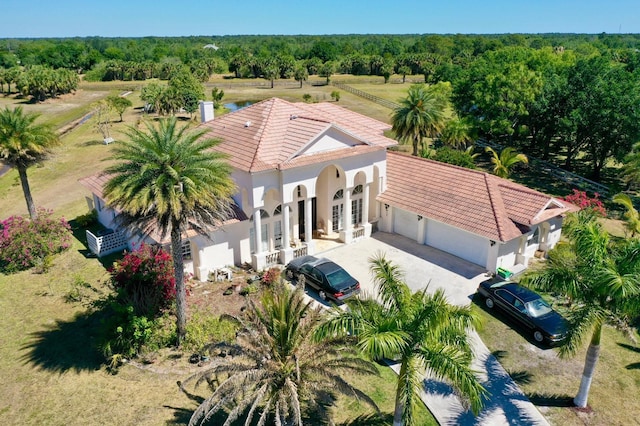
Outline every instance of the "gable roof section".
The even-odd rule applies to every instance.
[[[333,128],[361,142],[362,146],[370,145],[381,147],[393,146],[397,142],[384,136],[383,132],[391,127],[387,124],[329,103],[308,104],[302,103],[292,103],[276,98],[272,98],[220,117],[201,125],[208,129],[207,137],[219,138],[223,142],[214,149],[229,155],[229,163],[235,168],[249,172],[289,168],[316,162],[311,159],[295,161],[305,156],[301,151],[324,133]],[[307,155],[319,160],[323,153],[315,153]],[[346,147],[333,150],[337,152],[355,147]],[[347,154],[334,157],[339,159]]]
[[[482,172],[388,151],[387,156],[387,188],[377,199],[384,203],[407,210],[493,240],[505,242],[522,235],[530,226],[575,209],[573,205],[510,181]]]

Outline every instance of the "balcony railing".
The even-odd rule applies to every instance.
[[[274,251],[276,252],[271,252],[266,255],[266,265],[269,267],[273,266],[279,263],[279,251]]]
[[[297,258],[307,255],[308,251],[307,250],[307,246],[305,245],[301,246],[301,247],[294,249],[293,254],[294,259]]]
[[[363,238],[365,235],[365,231],[364,227],[357,227],[352,230],[352,240],[355,240],[359,238]]]

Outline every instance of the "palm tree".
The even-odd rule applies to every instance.
[[[441,289],[430,295],[424,290],[413,294],[403,280],[399,268],[386,260],[381,253],[370,259],[371,269],[378,294],[377,299],[369,298],[347,302],[349,307],[346,311],[335,309],[331,318],[320,328],[322,335],[334,336],[343,333],[354,334],[358,339],[357,346],[369,357],[376,360],[385,358],[398,360],[401,364],[398,378],[393,426],[414,425],[413,413],[422,389],[422,382],[426,369],[437,378],[447,380],[470,405],[474,413],[479,413],[485,391],[470,367],[472,353],[466,332],[476,321],[469,308],[449,305]]]
[[[502,178],[507,178],[509,175],[513,166],[518,163],[523,163],[528,164],[528,159],[525,154],[517,153],[514,148],[510,147],[505,148],[498,154],[492,147],[486,147],[485,151],[491,154],[491,161],[494,165],[493,174]]]
[[[24,114],[21,106],[11,110],[7,106],[0,113],[0,158],[4,159],[8,164],[15,167],[18,171],[20,180],[30,217],[35,220],[37,213],[30,189],[27,173],[28,167],[47,158],[51,152],[51,148],[61,143],[56,132],[48,125],[34,123],[39,115],[31,113]]]
[[[147,133],[130,126],[126,132],[129,140],[118,144],[114,149],[112,159],[120,161],[107,169],[106,173],[112,176],[105,186],[104,195],[109,203],[122,211],[119,218],[124,225],[135,225],[147,233],[158,230],[163,238],[170,232],[171,248],[175,271],[177,312],[178,346],[186,334],[186,299],[182,252],[182,233],[188,226],[205,234],[209,226],[219,224],[222,219],[228,217],[231,196],[235,190],[235,185],[230,176],[231,170],[223,155],[212,150],[220,141],[212,139],[202,139],[207,129],[189,132],[188,126],[177,128],[177,118],[159,120],[159,126],[146,123]]]
[[[402,142],[406,142],[411,141],[413,145],[413,155],[418,157],[418,147],[426,137],[435,138],[443,128],[445,121],[446,100],[435,91],[421,84],[410,86],[408,96],[400,101],[400,106],[392,113],[392,129],[396,134],[397,138]]]
[[[440,136],[440,140],[446,145],[451,146],[457,149],[465,149],[468,143],[474,140],[473,128],[468,120],[462,119],[456,117],[447,122]]]
[[[631,233],[631,237],[634,238],[636,234],[640,234],[640,214],[637,209],[635,209],[633,202],[629,196],[623,193],[620,193],[613,196],[612,201],[616,203],[621,205],[626,208],[626,212],[624,214],[626,221],[625,226]]]
[[[194,412],[189,425],[205,424],[210,417],[223,410],[229,411],[224,426],[230,425],[241,416],[246,419],[244,425],[252,424],[254,417],[259,417],[258,424],[293,425],[302,425],[304,417],[328,418],[327,410],[338,392],[350,396],[354,396],[377,408],[374,402],[361,391],[353,387],[341,377],[341,373],[350,372],[369,374],[379,374],[375,364],[358,357],[348,338],[331,336],[315,339],[314,334],[324,318],[321,308],[312,308],[312,302],[306,302],[301,286],[294,290],[280,282],[264,294],[260,307],[250,300],[246,319],[237,319],[243,327],[234,344],[224,344],[217,346],[229,354],[206,371],[192,376],[179,385],[184,392],[186,383],[196,380],[196,386],[204,381],[211,385],[213,392]]]
[[[602,228],[594,214],[583,211],[568,218],[563,227],[569,242],[561,242],[551,251],[545,268],[530,272],[521,279],[522,283],[544,291],[554,292],[566,295],[572,303],[572,308],[566,316],[571,324],[566,344],[560,347],[560,357],[574,356],[584,339],[590,337],[580,388],[574,400],[574,404],[579,407],[586,407],[591,383],[600,350],[600,343],[604,326],[608,319],[618,317],[640,294],[640,240],[634,239],[612,240]]]

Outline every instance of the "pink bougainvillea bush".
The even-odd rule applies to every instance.
[[[562,199],[573,204],[579,207],[584,210],[589,209],[595,213],[603,217],[606,217],[607,213],[603,203],[600,199],[598,193],[594,193],[594,197],[589,197],[585,191],[581,191],[577,189],[573,189],[573,193]]]
[[[35,220],[20,216],[12,216],[0,223],[0,270],[5,273],[12,273],[29,269],[38,265],[50,265],[52,256],[69,248],[73,237],[68,223],[64,218],[56,219],[52,217],[53,212],[49,210],[39,209]],[[43,267],[41,272],[46,272],[47,268]]]
[[[114,286],[125,303],[133,306],[136,314],[155,316],[163,309],[168,308],[175,298],[176,290],[173,263],[170,253],[159,247],[143,244],[137,249],[126,254],[123,259],[115,263],[111,271],[112,278]]]

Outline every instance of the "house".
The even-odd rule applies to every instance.
[[[238,190],[234,198],[236,213],[208,236],[188,234],[183,252],[188,259],[188,270],[204,281],[210,272],[226,265],[250,263],[257,271],[278,263],[285,264],[299,256],[316,253],[316,240],[330,235],[345,244],[370,236],[376,229],[400,234],[445,251],[494,271],[498,267],[510,269],[524,267],[537,250],[547,251],[559,240],[563,215],[574,208],[565,202],[488,174],[388,151],[398,143],[384,135],[389,125],[340,107],[335,103],[292,103],[274,97],[201,124],[208,132],[206,136],[223,140],[215,149],[227,154]],[[101,190],[105,177],[99,175],[82,179],[82,183],[91,190],[100,222],[112,228],[117,212],[104,204]],[[143,240],[159,242],[157,238],[128,230],[129,243]],[[203,117],[212,117],[210,103],[202,103]]]

